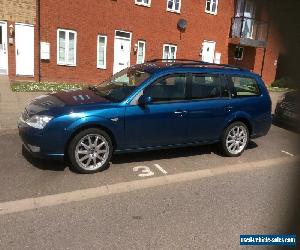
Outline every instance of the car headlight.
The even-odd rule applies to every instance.
[[[33,116],[24,122],[28,125],[34,128],[41,129],[43,129],[49,122],[53,117],[44,115],[35,115]]]

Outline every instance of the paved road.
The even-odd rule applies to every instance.
[[[238,158],[225,158],[217,154],[214,146],[208,146],[115,156],[109,169],[94,175],[79,175],[71,172],[64,163],[52,161],[39,161],[23,157],[20,140],[15,132],[0,134],[0,249],[69,249],[169,249],[173,248],[216,249],[238,249],[239,233],[281,233],[296,232],[289,228],[292,222],[296,221],[297,187],[299,176],[299,167],[295,162],[298,155],[297,144],[299,140],[299,135],[277,127],[273,126],[268,136],[254,140],[244,154]],[[142,169],[148,177],[141,177]]]
[[[173,184],[103,197],[81,202],[75,202],[57,206],[0,216],[0,232],[1,238],[0,249],[239,249],[239,234],[289,233],[290,221],[296,219],[294,207],[294,187],[299,176],[299,168],[292,164],[284,165],[274,165],[269,168],[237,173],[226,174],[179,184]],[[273,249],[260,247],[250,249]]]

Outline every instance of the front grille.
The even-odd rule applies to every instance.
[[[289,102],[282,102],[280,106],[281,106],[282,109],[295,113],[297,113],[298,109],[297,111],[297,107],[295,103]]]

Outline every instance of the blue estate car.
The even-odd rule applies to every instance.
[[[92,173],[103,170],[107,167],[113,153],[128,152],[194,145],[219,143],[225,156],[239,156],[246,148],[250,138],[254,138],[266,135],[271,125],[271,101],[267,90],[262,80],[258,75],[246,70],[232,66],[211,64],[189,60],[176,60],[168,63],[162,60],[154,60],[143,64],[136,65],[121,71],[99,85],[81,90],[64,91],[41,96],[33,100],[25,109],[20,118],[19,125],[19,133],[24,143],[25,148],[32,154],[39,157],[67,157],[76,171],[82,173]]]

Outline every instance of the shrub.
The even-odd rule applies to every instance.
[[[293,79],[285,77],[284,78],[278,79],[274,81],[271,85],[271,87],[284,88],[295,89],[299,89],[299,86],[300,82],[298,85]]]

